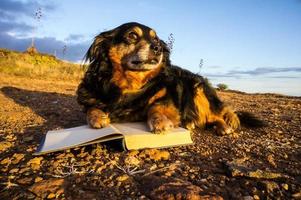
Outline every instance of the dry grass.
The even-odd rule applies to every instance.
[[[37,53],[37,54],[22,53],[5,49],[0,49],[0,73],[18,76],[47,79],[74,80],[79,80],[83,75],[84,69],[81,65],[72,63],[65,62],[57,59],[51,55]]]

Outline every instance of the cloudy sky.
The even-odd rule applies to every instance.
[[[0,48],[8,48],[23,51],[31,44],[31,37],[35,36],[35,44],[39,51],[56,55],[69,61],[78,62],[82,59],[94,36],[103,31],[111,29],[125,22],[136,21],[147,25],[155,29],[160,37],[166,41],[171,32],[175,40],[172,55],[172,62],[194,72],[198,72],[210,78],[214,84],[221,82],[228,84],[231,88],[251,92],[276,92],[301,96],[301,79],[301,0],[187,0],[183,1],[177,0],[126,0],[105,1],[99,0],[50,0],[46,1],[38,0],[0,0]],[[43,16],[38,21],[34,16],[39,7]],[[64,45],[68,46],[65,55],[62,54]],[[199,70],[199,63],[203,58],[203,67]]]

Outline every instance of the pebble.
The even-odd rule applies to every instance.
[[[243,200],[253,200],[253,197],[251,196],[245,196],[244,195]]]
[[[200,182],[205,183],[209,182],[206,180],[208,179],[203,178],[205,179],[201,179]]]
[[[152,171],[156,169],[157,169],[157,164],[153,164],[150,168],[149,170]]]
[[[41,177],[36,177],[34,181],[35,183],[38,182],[42,181],[44,179]]]
[[[56,197],[56,195],[54,193],[50,193],[47,197],[48,199],[52,199]]]
[[[11,142],[3,141],[5,142],[0,142],[0,152],[3,152],[12,146],[12,143]]]
[[[125,174],[123,175],[122,175],[116,178],[118,179],[115,179],[119,182],[122,182],[128,180],[129,176]]]
[[[43,157],[36,157],[32,159],[27,162],[27,166],[30,166],[33,170],[37,170],[40,169],[41,163],[41,162],[43,159]]]
[[[194,179],[195,177],[195,175],[193,174],[189,176],[191,177],[189,178]]]
[[[276,182],[270,181],[262,181],[262,183],[268,192],[272,192],[280,187],[278,185]]]
[[[286,160],[288,157],[289,156],[285,153],[283,153],[283,156]]]
[[[30,147],[29,146],[26,150],[26,152],[32,152],[36,149]]]
[[[140,159],[135,156],[127,156],[124,161],[126,165],[133,166],[139,166],[140,162],[141,162]]]
[[[168,160],[170,157],[170,153],[167,151],[155,149],[147,149],[143,151],[139,154],[139,157],[143,158],[148,157],[152,160],[158,161],[161,160]]]
[[[16,181],[20,184],[25,184],[23,185],[30,184],[32,182],[32,178],[30,177],[24,177],[26,178],[19,179]]]
[[[182,175],[182,176],[187,177],[188,175],[188,173],[187,172],[183,172]]]
[[[131,150],[128,154],[128,156],[137,156],[139,153],[139,151],[137,150]]]
[[[168,177],[172,176],[173,172],[169,171],[167,171],[164,175]]]
[[[285,183],[281,184],[282,188],[286,190],[290,189],[289,188],[289,185]]]
[[[24,158],[24,154],[21,154],[15,153],[13,156],[12,164],[17,164]]]
[[[170,178],[154,176],[146,176],[141,179],[141,185],[143,185],[144,186],[140,188],[141,192],[145,193],[145,195],[151,199],[156,199],[160,200],[167,199],[186,199],[190,200],[203,199],[222,199],[222,197],[214,195],[215,194],[209,195],[200,196],[200,192],[204,190],[202,188],[184,180],[179,179],[175,178]]]
[[[25,172],[30,170],[30,168],[28,167],[24,167],[26,168],[21,168],[19,172],[21,174]]]
[[[295,193],[291,196],[297,199],[300,199],[301,197],[301,192],[297,192],[299,193]]]
[[[7,158],[3,159],[0,163],[0,164],[5,165],[6,164],[10,164],[11,162],[11,158]]]
[[[18,172],[20,170],[18,168],[14,168],[10,170],[9,173],[12,173],[10,174]]]
[[[28,137],[24,137],[23,140],[25,142],[33,141],[34,139],[34,137],[32,136],[26,136]]]
[[[64,185],[63,187],[64,179],[47,179],[49,180],[45,180],[35,183],[27,189],[39,197],[43,199],[47,197],[48,199],[48,195],[52,193],[57,195],[61,195],[64,191]]]
[[[274,156],[271,154],[267,156],[267,160],[273,167],[277,167],[276,162],[275,164]]]
[[[166,167],[165,166],[165,164],[163,163],[161,163],[157,166],[160,168]]]

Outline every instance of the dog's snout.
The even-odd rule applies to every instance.
[[[161,47],[157,45],[153,44],[152,43],[151,48],[155,54],[159,54],[161,51]]]

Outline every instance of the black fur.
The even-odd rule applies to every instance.
[[[112,122],[137,121],[146,121],[148,108],[158,102],[163,103],[172,101],[181,114],[181,121],[183,126],[193,121],[198,118],[197,108],[194,104],[194,100],[196,88],[203,88],[204,93],[210,104],[210,110],[214,113],[220,113],[224,107],[223,103],[218,97],[215,91],[206,79],[199,75],[170,64],[169,56],[170,52],[166,44],[160,40],[164,55],[164,68],[157,76],[152,79],[137,92],[132,94],[122,95],[120,88],[116,85],[110,82],[112,75],[112,64],[108,59],[108,50],[111,45],[120,42],[123,33],[129,26],[138,25],[143,28],[149,28],[145,26],[137,23],[128,23],[109,31],[104,32],[98,35],[89,49],[86,55],[86,59],[89,63],[87,71],[81,83],[78,88],[77,95],[78,103],[84,106],[85,110],[94,107],[98,108],[105,112],[109,113],[109,116]],[[147,103],[161,88],[166,88],[168,94],[151,104]],[[245,113],[238,114],[243,121],[247,121],[251,118],[255,122],[254,117]],[[259,124],[258,122],[249,125]]]

